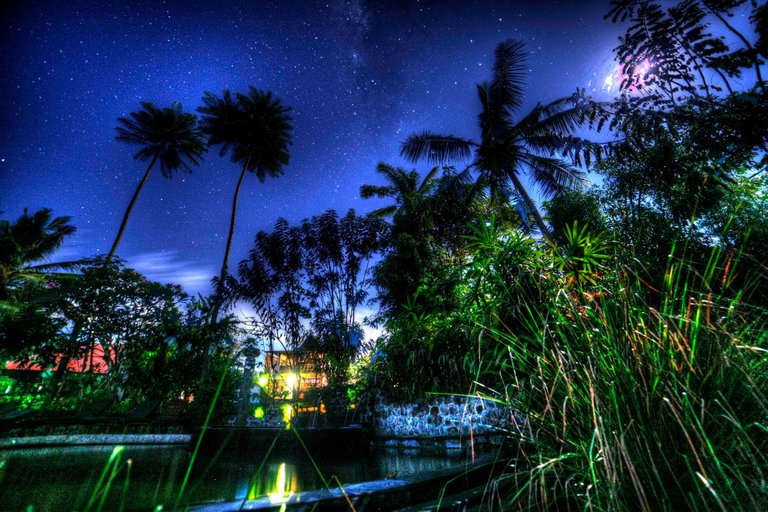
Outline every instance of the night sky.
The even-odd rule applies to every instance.
[[[270,230],[280,215],[294,223],[333,207],[341,214],[354,207],[361,214],[384,204],[359,198],[359,185],[379,182],[374,168],[379,161],[414,168],[399,158],[399,145],[408,134],[425,129],[466,137],[476,137],[479,107],[474,84],[489,78],[496,43],[511,37],[525,40],[531,56],[525,109],[586,87],[594,97],[610,97],[604,82],[615,68],[611,55],[622,27],[603,20],[609,1],[405,1],[399,2],[337,1],[156,1],[142,2],[4,1],[0,13],[0,209],[4,218],[16,219],[24,209],[52,208],[55,215],[69,215],[79,231],[65,242],[54,260],[66,260],[107,253],[145,164],[131,159],[138,147],[115,142],[116,119],[140,108],[139,101],[151,101],[163,108],[178,100],[188,112],[200,107],[203,91],[245,91],[249,85],[272,91],[293,108],[294,142],[284,176],[259,183],[255,175],[247,175],[241,193],[231,266],[245,256],[258,230]],[[221,263],[234,188],[240,167],[212,150],[192,175],[178,173],[168,181],[155,169],[134,210],[118,252],[132,267],[159,281],[180,283],[190,292],[206,292]]]

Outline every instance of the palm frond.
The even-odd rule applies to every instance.
[[[541,136],[528,137],[526,140],[528,149],[531,153],[544,155],[550,157],[558,154],[563,157],[567,157],[573,165],[578,166],[584,165],[589,167],[593,159],[599,162],[602,158],[610,149],[611,143],[598,143],[574,136],[564,136],[552,134],[539,135]]]
[[[381,161],[377,166],[376,171],[384,176],[390,184],[382,187],[388,187],[390,190],[380,190],[386,194],[377,197],[390,197],[394,198],[399,202],[405,197],[419,190],[419,182],[420,176],[415,170],[411,171],[407,171],[400,167],[394,167]]]
[[[533,182],[539,186],[544,196],[551,196],[560,192],[565,189],[581,187],[587,183],[584,172],[562,160],[556,158],[540,156],[532,154],[528,154],[521,158],[521,161],[528,169]]]
[[[489,95],[494,108],[503,108],[510,112],[516,112],[522,104],[526,74],[524,42],[512,39],[497,44],[495,52],[495,57],[493,71],[493,77],[489,89]]]
[[[387,218],[393,216],[397,212],[398,208],[396,205],[392,205],[380,208],[379,208],[368,213],[368,217],[379,218]]]
[[[429,131],[425,131],[410,135],[401,145],[401,156],[410,161],[415,162],[424,159],[431,163],[436,164],[454,160],[465,160],[469,158],[475,143],[455,136],[447,136],[439,135]]]
[[[197,115],[184,112],[180,103],[174,102],[170,107],[160,108],[149,102],[141,102],[142,110],[130,113],[130,118],[118,118],[116,141],[143,146],[134,156],[135,160],[145,161],[158,158],[163,176],[170,179],[172,172],[180,169],[187,173],[191,173],[191,166],[199,165],[201,157],[207,150],[206,139],[197,124]]]
[[[434,166],[430,171],[425,177],[420,185],[417,190],[420,193],[425,193],[430,189],[433,184],[434,178],[438,171],[440,170],[440,166]]]
[[[360,196],[364,199],[368,199],[374,197],[381,198],[390,197],[395,195],[396,191],[395,187],[390,186],[368,185],[362,185],[360,188]]]
[[[562,134],[562,135],[570,133],[581,127],[584,121],[583,115],[579,110],[572,108],[555,112],[545,116],[542,108],[537,119],[526,126],[520,126],[521,129],[525,131],[526,135],[537,135],[549,133]]]

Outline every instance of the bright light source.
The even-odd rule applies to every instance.
[[[257,407],[254,411],[254,417],[257,419],[263,419],[265,415],[265,413],[263,407]]]
[[[267,374],[262,374],[258,379],[257,384],[262,388],[266,388],[269,382],[269,378]]]

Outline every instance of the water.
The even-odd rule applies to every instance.
[[[166,510],[174,506],[191,460],[190,450],[185,447],[139,446],[105,447],[61,447],[0,451],[0,510],[17,511],[99,510],[153,510],[161,504]],[[334,485],[336,476],[342,484],[381,479],[406,479],[430,471],[454,468],[466,462],[464,454],[448,455],[398,452],[381,449],[341,458],[326,455],[313,457],[315,465],[305,452],[273,452],[265,459],[265,453],[241,453],[228,451],[210,458],[198,458],[192,470],[180,505],[205,502],[239,500],[267,495],[287,495],[294,492],[324,488],[324,480]]]

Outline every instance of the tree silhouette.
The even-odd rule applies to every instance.
[[[52,218],[52,210],[45,208],[30,215],[25,209],[23,215],[13,223],[7,220],[0,220],[0,301],[9,299],[10,288],[26,281],[40,281],[46,278],[46,274],[55,269],[65,267],[68,263],[42,264],[34,264],[54,254],[63,241],[64,237],[75,233],[75,227],[68,222],[72,219],[68,216]]]
[[[229,90],[224,90],[221,98],[207,91],[203,98],[204,106],[197,109],[202,115],[202,130],[209,137],[208,144],[221,146],[219,154],[223,156],[229,153],[232,161],[243,165],[234,193],[229,231],[219,281],[223,282],[228,273],[228,263],[235,226],[238,199],[240,190],[246,171],[256,174],[260,182],[264,182],[265,176],[276,177],[283,173],[283,166],[289,163],[288,146],[292,143],[290,108],[282,105],[279,99],[269,91],[262,91],[250,86],[247,94],[239,93],[232,94]]]
[[[592,153],[598,156],[600,147],[570,134],[579,126],[593,122],[601,111],[601,107],[583,96],[583,90],[545,105],[539,104],[527,115],[515,122],[513,116],[521,109],[526,68],[523,42],[510,39],[499,44],[496,49],[492,78],[489,83],[479,83],[477,88],[482,110],[479,117],[480,142],[425,131],[410,135],[402,145],[401,155],[411,161],[426,160],[437,163],[453,160],[471,159],[470,166],[490,189],[492,205],[508,180],[521,199],[525,212],[533,217],[535,223],[546,238],[552,239],[538,209],[521,180],[524,173],[539,187],[545,196],[552,196],[562,190],[583,184],[583,172],[572,165],[556,157],[555,153],[570,157],[577,166],[583,157],[587,164]]]
[[[377,173],[382,174],[388,183],[384,185],[361,185],[360,194],[363,199],[375,197],[382,198],[391,198],[396,203],[373,210],[369,215],[379,218],[393,217],[399,210],[409,217],[410,222],[423,229],[432,222],[428,204],[430,195],[434,190],[436,185],[435,177],[440,167],[434,167],[419,184],[420,174],[414,170],[409,172],[400,167],[396,168],[382,162],[377,165]]]
[[[191,173],[191,165],[198,166],[202,155],[206,150],[205,140],[197,125],[197,115],[183,112],[181,103],[174,103],[169,107],[161,109],[149,102],[141,102],[142,110],[130,113],[130,118],[117,118],[120,125],[116,129],[118,133],[117,141],[143,146],[135,155],[133,159],[150,162],[125,212],[118,232],[106,260],[108,262],[113,258],[127,225],[128,219],[142,189],[146,182],[155,163],[159,160],[162,175],[167,178],[171,177],[173,172],[179,170]]]

